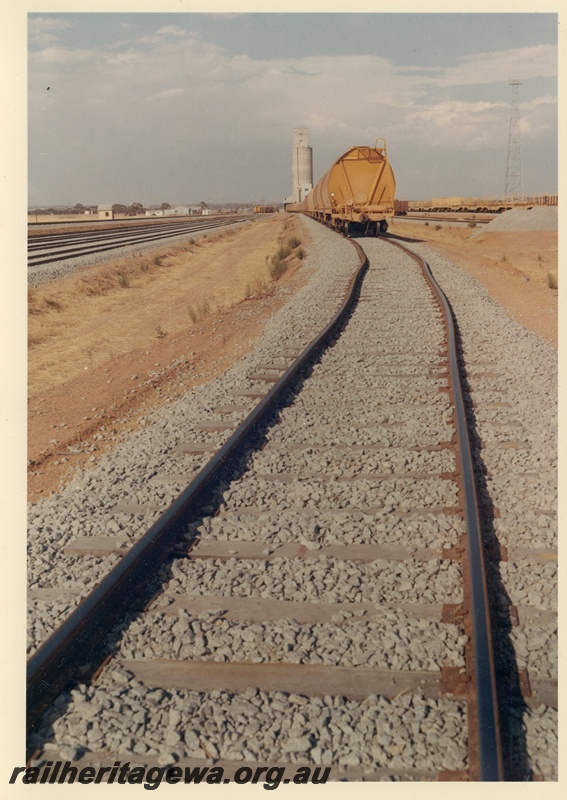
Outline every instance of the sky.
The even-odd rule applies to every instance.
[[[504,193],[512,98],[511,78],[523,81],[519,88],[523,189],[528,194],[557,192],[557,53],[558,19],[554,13],[63,13],[31,12],[28,16],[28,204],[37,205],[120,203],[124,204],[278,202],[291,192],[291,155],[293,127],[308,127],[316,181],[349,146],[371,144],[384,136],[396,178],[398,198],[423,199],[442,196],[499,195]]]

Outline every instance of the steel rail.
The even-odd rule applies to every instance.
[[[360,259],[360,266],[350,283],[340,308],[320,334],[308,345],[213,457],[173,503],[121,560],[27,661],[27,728],[31,731],[43,712],[90,658],[97,657],[95,650],[122,612],[135,605],[137,587],[147,584],[173,549],[175,537],[189,524],[199,518],[206,500],[249,447],[255,434],[274,412],[304,367],[329,345],[347,318],[357,298],[363,278],[368,268],[368,260],[357,243],[353,242]]]
[[[394,221],[403,220],[410,222],[413,221],[422,221],[459,224],[467,224],[473,222],[477,225],[481,226],[489,223],[496,219],[498,215],[494,215],[491,219],[471,219],[451,217],[445,217],[429,215],[423,216],[414,216],[411,212],[405,215],[394,215]]]
[[[98,228],[86,230],[71,230],[61,233],[47,233],[28,236],[28,250],[39,249],[46,246],[69,243],[75,241],[79,243],[94,241],[101,239],[110,239],[139,234],[165,232],[171,230],[189,231],[202,229],[212,225],[220,225],[233,224],[251,219],[252,215],[235,215],[231,217],[201,217],[197,219],[179,219],[175,217],[173,221],[167,222],[143,223],[122,225],[106,228]]]
[[[443,292],[435,280],[428,264],[423,258],[398,242],[387,240],[393,245],[401,249],[413,258],[421,267],[425,277],[436,297],[444,316],[448,342],[450,387],[456,415],[458,454],[461,471],[467,531],[468,560],[472,599],[470,611],[472,618],[474,661],[474,673],[473,678],[476,691],[470,702],[474,703],[478,740],[479,778],[483,781],[503,781],[504,777],[495,669],[483,543],[475,479],[473,461],[458,363],[456,336],[451,309]]]
[[[102,240],[100,244],[96,244],[96,239],[91,243],[81,242],[65,244],[61,242],[28,248],[28,267],[40,266],[49,263],[71,259],[118,249],[157,242],[185,235],[189,236],[201,230],[209,230],[237,223],[227,222],[217,222],[182,228],[178,227],[166,230],[160,229],[155,232],[144,230],[141,234],[133,231],[121,235],[110,241],[102,235],[96,237]],[[36,249],[43,252],[35,254]]]

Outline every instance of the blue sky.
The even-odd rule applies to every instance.
[[[309,127],[316,180],[340,154],[354,144],[372,144],[377,137],[385,137],[398,185],[398,196],[415,199],[446,195],[501,194],[504,190],[511,96],[510,77],[520,78],[523,184],[525,193],[557,192],[557,15],[550,13],[385,14],[379,13],[229,13],[30,13],[29,17],[28,112],[29,136],[29,204],[132,202],[148,203],[279,201],[290,192],[292,128]]]

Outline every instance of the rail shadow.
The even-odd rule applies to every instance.
[[[424,243],[425,240],[417,238],[406,236],[402,236],[398,234],[394,234],[389,232],[385,234],[381,234],[380,238],[396,240],[405,242],[414,243]]]
[[[477,430],[476,416],[471,396],[471,390],[466,374],[466,364],[460,330],[451,305],[447,299],[452,314],[460,373],[467,418],[467,425],[475,469],[475,481],[480,510],[480,519],[485,555],[485,564],[493,643],[504,772],[506,781],[531,781],[535,779],[528,754],[524,718],[532,712],[523,697],[519,669],[511,636],[514,620],[512,609],[513,603],[504,585],[499,566],[503,555],[494,524],[496,513],[487,485],[488,471],[482,457],[482,442]]]

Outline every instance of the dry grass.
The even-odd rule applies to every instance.
[[[214,235],[183,245],[156,250],[154,254],[126,258],[89,269],[29,291],[29,391],[32,396],[73,379],[92,366],[99,365],[113,357],[147,347],[155,340],[189,328],[207,316],[269,290],[270,278],[265,255],[274,251],[290,230],[290,219],[278,217]]]

